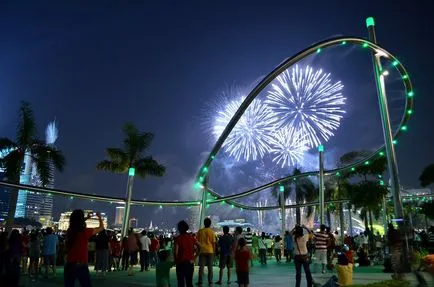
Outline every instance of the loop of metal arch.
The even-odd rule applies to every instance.
[[[373,43],[361,38],[353,37],[336,37],[316,44],[309,47],[283,62],[262,80],[248,95],[226,127],[222,134],[219,138],[197,176],[198,181],[203,175],[204,167],[207,170],[226,139],[236,124],[250,104],[268,84],[282,72],[292,65],[310,55],[319,51],[324,48],[340,45],[344,43],[364,45],[364,47],[373,50],[377,53],[380,53],[391,61],[398,64],[393,66],[398,70],[404,80],[404,84],[406,91],[406,95],[413,91],[412,84],[405,68],[396,57],[383,48]],[[205,189],[215,198],[206,202],[212,204],[220,202],[224,202],[243,209],[250,210],[270,210],[282,208],[279,206],[271,206],[259,207],[244,205],[233,200],[248,196],[283,182],[307,176],[316,176],[319,171],[312,171],[297,175],[293,175],[281,178],[271,182],[234,195],[223,196],[208,188]],[[125,199],[118,197],[110,197],[80,193],[34,186],[10,183],[5,181],[0,181],[0,186],[15,188],[48,194],[52,194],[71,197],[121,204],[125,204]],[[146,206],[198,206],[202,203],[199,201],[161,201],[139,200],[132,200],[132,204]],[[349,165],[331,170],[325,171],[325,175],[332,175],[342,172],[349,172],[353,171],[352,169],[382,155],[385,146],[382,146],[371,155],[362,160]],[[406,97],[405,111],[398,128],[394,134],[394,139],[398,138],[402,131],[402,128],[410,118],[411,113],[406,113],[413,108],[413,97]],[[318,202],[310,203],[290,205],[286,205],[285,208],[290,208],[306,206],[317,205]],[[346,199],[334,201],[326,201],[326,203],[341,202],[349,201]]]
[[[277,76],[294,64],[312,54],[320,52],[324,48],[345,44],[357,44],[361,45],[365,48],[372,50],[384,57],[388,58],[399,72],[404,83],[405,90],[406,99],[404,112],[399,125],[394,134],[394,139],[398,138],[411,115],[411,110],[413,106],[413,97],[411,96],[413,92],[412,84],[405,68],[402,64],[396,57],[380,46],[361,38],[355,37],[337,37],[320,42],[305,49],[283,62],[278,66],[259,83],[249,94],[234,115],[217,141],[207,159],[201,168],[195,180],[202,184],[204,176],[209,172],[209,168],[213,160],[222,147],[224,142],[241,117],[252,102]],[[274,181],[259,187],[253,188],[244,192],[229,196],[222,196],[211,189],[202,185],[215,199],[208,201],[208,204],[225,201],[227,203],[244,209],[257,210],[261,208],[246,205],[238,203],[232,200],[251,195],[265,189],[286,181],[301,177],[313,175],[317,175],[319,171],[313,171],[304,173],[295,176],[291,175]],[[369,156],[352,164],[331,170],[326,171],[324,175],[332,175],[341,172],[350,172],[358,166],[368,163],[371,160],[384,155],[384,145]]]

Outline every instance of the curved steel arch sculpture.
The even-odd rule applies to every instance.
[[[324,49],[333,46],[350,44],[359,45],[370,50],[377,55],[389,59],[392,67],[396,68],[400,74],[403,81],[406,92],[405,110],[398,128],[393,134],[394,141],[408,128],[406,124],[413,112],[413,98],[414,94],[413,87],[408,74],[405,68],[395,56],[380,46],[374,43],[358,37],[336,37],[313,45],[303,50],[292,57],[285,60],[263,79],[253,89],[245,99],[228,124],[217,141],[208,157],[202,166],[196,177],[196,187],[201,188],[203,193],[201,205],[201,223],[204,216],[205,205],[223,201],[237,207],[252,210],[261,210],[270,209],[267,207],[252,207],[232,201],[235,199],[251,195],[265,189],[286,181],[300,177],[312,175],[317,175],[318,171],[307,172],[296,176],[287,176],[259,187],[254,188],[238,194],[227,196],[222,196],[209,188],[207,185],[207,178],[210,167],[213,160],[222,147],[224,142],[253,100],[280,74],[294,64],[310,55],[320,52]],[[352,164],[331,170],[325,171],[325,175],[338,174],[347,171],[354,171],[359,166],[365,164],[369,164],[369,161],[378,157],[385,156],[385,146],[383,145],[370,156]],[[207,201],[206,196],[209,192],[215,199]],[[281,208],[276,206],[271,209]]]

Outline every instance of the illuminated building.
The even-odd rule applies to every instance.
[[[125,208],[124,206],[118,206],[116,207],[115,218],[114,225],[117,226],[121,226],[123,222],[123,220]]]
[[[58,224],[58,229],[64,231],[65,231],[69,228],[69,224],[70,218],[72,211],[69,211],[61,213],[60,218]],[[86,221],[86,226],[89,228],[95,228],[99,226],[99,221],[97,217],[93,211],[91,210],[84,210],[85,217],[88,214],[93,214],[93,216]],[[104,226],[106,228],[108,227],[107,218],[106,214],[101,212],[101,216],[103,220]]]

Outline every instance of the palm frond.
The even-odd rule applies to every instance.
[[[36,160],[34,160],[39,176],[43,186],[45,186],[49,183],[53,176],[53,174],[51,172],[49,159],[45,156],[47,156],[45,153],[44,155]]]
[[[18,183],[19,183],[21,171],[21,167],[24,159],[24,152],[21,151],[23,150],[16,149],[18,150],[13,150],[0,160],[0,167],[1,165],[3,169],[4,168],[7,179],[9,182]]]
[[[97,169],[114,173],[125,173],[128,171],[128,167],[127,165],[123,165],[118,162],[108,160],[104,160],[100,162],[99,162],[96,167]]]
[[[34,139],[31,148],[30,147],[32,158],[37,162],[43,162],[48,164],[52,163],[58,171],[62,172],[66,164],[66,160],[62,153],[54,147],[47,145],[40,140]],[[41,177],[42,179],[42,174]]]
[[[18,145],[25,147],[30,146],[36,134],[36,124],[33,112],[29,103],[22,101],[19,111],[19,117],[17,133],[17,138],[16,140]]]
[[[434,183],[434,164],[429,164],[431,165],[426,166],[422,172],[419,178],[419,180],[421,184],[422,187],[425,187],[433,183]]]
[[[109,158],[113,161],[119,162],[120,163],[124,163],[128,164],[128,156],[122,149],[118,148],[108,148],[107,147],[106,152]]]
[[[136,160],[133,166],[136,168],[136,172],[140,177],[144,178],[149,175],[156,176],[160,177],[164,175],[166,168],[151,157],[147,157]]]
[[[0,138],[0,154],[3,151],[7,151],[13,149],[17,147],[16,143],[11,140],[7,138]]]

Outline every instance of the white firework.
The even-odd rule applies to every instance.
[[[344,87],[340,81],[336,82],[332,81],[330,73],[325,73],[321,69],[316,70],[308,66],[302,68],[297,65],[296,66],[286,70],[273,80],[265,102],[274,114],[275,123],[278,128],[288,126],[292,127],[306,135],[310,147],[315,147],[321,144],[322,141],[328,141],[329,138],[334,135],[334,131],[340,126],[340,122],[345,112],[343,108],[347,99],[341,94]]]
[[[46,129],[46,143],[49,145],[53,145],[56,141],[58,137],[58,130],[57,126],[56,121],[54,121],[49,123]]]
[[[286,166],[293,166],[301,162],[304,156],[304,154],[309,148],[309,141],[307,135],[300,130],[296,130],[293,126],[285,126],[276,132],[271,142],[271,147],[270,152],[274,154],[273,161],[274,162],[279,165],[279,163],[283,169]]]
[[[271,133],[273,129],[273,122],[272,114],[264,103],[258,99],[255,99],[246,110],[233,129],[225,141],[223,145],[224,150],[238,161],[241,159],[247,160],[256,160],[263,157],[270,149],[269,143],[272,139]],[[216,139],[220,136],[225,128],[244,100],[246,98],[242,96],[237,99],[227,101],[218,112],[214,122],[213,133]]]

